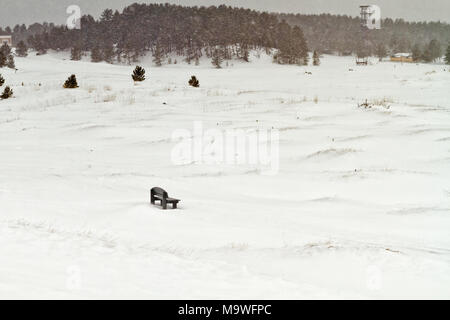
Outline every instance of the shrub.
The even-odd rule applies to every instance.
[[[78,88],[77,80],[75,75],[71,75],[65,82],[63,87],[66,88],[70,88],[68,89],[74,88]]]
[[[11,97],[12,97],[13,93],[13,90],[8,86],[6,86],[1,96],[0,97],[2,99],[7,99]]]
[[[197,76],[192,76],[188,83],[189,83],[190,86],[198,88],[199,86],[200,88],[200,84],[197,78],[195,77]]]
[[[1,74],[0,75],[0,87],[3,86],[4,82],[5,84],[5,79],[3,78]]]
[[[139,66],[136,66],[135,70],[134,70],[132,75],[132,79],[136,82],[144,81],[145,79],[145,69]]]

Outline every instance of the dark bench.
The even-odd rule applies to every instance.
[[[156,187],[151,189],[150,196],[151,204],[155,204],[156,201],[160,201],[161,206],[165,211],[167,208],[167,204],[172,204],[173,209],[176,209],[177,207],[178,202],[180,202],[180,200],[172,198],[169,197],[167,192],[160,188]]]

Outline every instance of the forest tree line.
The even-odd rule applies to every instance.
[[[250,49],[265,49],[268,53],[272,48],[277,49],[273,52],[274,60],[280,64],[308,64],[308,51],[344,55],[356,54],[361,57],[375,55],[381,58],[393,53],[404,52],[412,53],[415,60],[430,62],[443,55],[450,41],[450,24],[438,22],[408,22],[401,19],[383,19],[381,30],[361,31],[360,18],[343,15],[330,15],[274,14],[247,9],[224,6],[214,7],[187,7],[165,4],[134,4],[125,8],[122,12],[106,9],[98,20],[87,14],[81,18],[81,30],[70,30],[66,27],[47,23],[29,25],[17,25],[13,28],[0,29],[0,34],[12,34],[15,43],[20,43],[21,49],[25,44],[43,55],[48,50],[71,50],[72,60],[79,60],[84,54],[89,53],[93,61],[122,62],[133,63],[148,52],[153,54],[155,64],[161,65],[169,54],[175,53],[183,57],[188,63],[197,62],[204,55],[212,59],[213,64],[220,66],[221,61],[236,58],[248,61]]]
[[[359,18],[345,15],[333,15],[329,14],[313,15],[291,14],[278,14],[279,19],[284,20],[293,26],[299,26],[302,30],[310,48],[325,53],[344,55],[356,54],[361,57],[370,56],[386,57],[390,54],[401,53],[412,53],[415,61],[421,61],[430,62],[443,55],[450,44],[450,24],[441,22],[409,22],[402,19],[395,19],[386,18],[381,20],[381,30],[362,30]]]

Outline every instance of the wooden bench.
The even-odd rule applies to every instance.
[[[150,198],[151,204],[153,204],[154,205],[156,201],[160,201],[161,206],[165,211],[167,208],[167,204],[172,204],[173,209],[177,209],[178,202],[180,202],[180,200],[172,198],[169,197],[167,192],[161,188],[156,187],[151,189],[150,194]]]

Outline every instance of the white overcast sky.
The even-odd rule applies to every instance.
[[[445,21],[450,23],[450,0],[370,0],[366,2],[361,0],[180,0],[176,1],[128,0],[0,0],[0,26],[14,25],[23,23],[27,24],[45,21],[59,23],[64,23],[67,17],[66,8],[70,5],[75,4],[80,6],[83,14],[89,13],[96,17],[106,8],[121,9],[134,2],[145,3],[162,3],[166,2],[184,5],[217,5],[221,4],[277,12],[302,13],[324,13],[345,14],[354,16],[358,15],[358,7],[362,4],[375,4],[381,7],[383,17],[400,18],[411,21]]]

